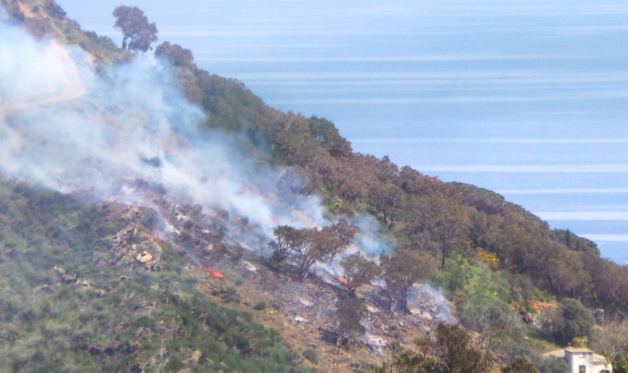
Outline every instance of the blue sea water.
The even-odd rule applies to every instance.
[[[134,2],[158,27],[160,41],[172,41],[192,50],[198,65],[208,71],[240,80],[267,103],[279,109],[326,117],[334,122],[356,151],[382,156],[389,155],[393,161],[447,181],[462,181],[493,190],[547,220],[554,228],[567,228],[598,243],[603,256],[622,264],[628,261],[628,50],[628,2],[616,0],[602,0],[594,2],[558,0],[392,0],[386,3],[372,0],[299,0],[233,0],[228,2],[189,0],[138,0]],[[94,2],[58,0],[60,5],[87,30],[92,30],[121,42],[111,13],[120,1],[107,0]]]

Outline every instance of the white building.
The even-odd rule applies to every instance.
[[[613,371],[612,366],[604,356],[596,354],[591,350],[584,348],[568,348],[545,353],[543,356],[563,359],[569,364],[569,373],[612,373]]]

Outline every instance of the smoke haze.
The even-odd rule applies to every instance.
[[[0,171],[3,177],[35,186],[47,187],[65,194],[78,192],[98,201],[110,201],[154,207],[154,203],[142,185],[153,185],[170,199],[183,199],[210,209],[222,209],[234,216],[243,216],[267,238],[271,238],[275,227],[284,224],[299,228],[328,225],[318,197],[301,195],[292,190],[289,185],[300,184],[303,176],[290,168],[274,169],[259,160],[245,158],[234,139],[201,126],[206,117],[200,109],[188,102],[176,86],[166,67],[151,57],[139,56],[130,62],[96,76],[87,55],[79,49],[61,46],[53,40],[37,41],[20,28],[10,25],[4,16],[0,21]],[[393,245],[378,238],[378,224],[371,216],[352,219],[361,231],[350,251],[362,249],[367,257],[375,258]]]
[[[287,199],[285,194],[290,192],[279,187],[280,177],[289,174],[284,170],[275,170],[239,156],[236,142],[226,136],[201,128],[205,116],[200,109],[190,104],[174,86],[165,67],[150,57],[141,56],[126,64],[106,72],[107,79],[97,78],[81,50],[63,47],[52,41],[36,41],[20,29],[3,21],[0,26],[0,171],[5,177],[32,185],[48,187],[63,193],[81,192],[97,200],[152,205],[135,185],[137,180],[163,188],[169,196],[176,195],[206,207],[223,209],[233,214],[245,216],[268,236],[276,224],[309,225],[324,223],[318,198],[293,195]],[[300,222],[292,216],[292,209],[302,210],[304,215]],[[282,200],[290,200],[293,204],[287,205]]]

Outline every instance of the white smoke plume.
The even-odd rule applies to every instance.
[[[189,103],[173,82],[167,68],[149,56],[140,56],[128,63],[113,68],[102,78],[95,74],[88,56],[78,48],[64,47],[52,40],[36,41],[21,28],[10,24],[0,8],[0,176],[35,186],[47,187],[65,194],[78,193],[100,201],[112,201],[153,207],[154,203],[138,185],[137,181],[160,188],[168,195],[186,199],[205,208],[225,210],[234,216],[242,216],[269,240],[276,226],[285,224],[299,228],[328,225],[318,197],[300,195],[288,188],[280,179],[299,179],[298,173],[290,169],[274,169],[260,161],[244,157],[235,141],[226,135],[203,128],[204,114],[199,108]],[[362,250],[366,256],[375,259],[394,244],[380,240],[378,223],[367,217],[352,219],[361,231],[350,251]]]
[[[162,187],[168,195],[179,195],[201,206],[225,210],[233,214],[247,217],[249,222],[261,228],[267,236],[272,234],[272,228],[279,224],[302,225],[325,225],[319,198],[294,195],[285,200],[286,189],[280,187],[278,181],[288,171],[274,169],[240,156],[235,142],[228,137],[201,127],[204,117],[202,111],[188,102],[173,85],[167,69],[150,57],[140,57],[108,72],[106,79],[98,78],[90,66],[88,57],[78,49],[66,48],[53,41],[36,41],[25,32],[0,18],[0,173],[6,178],[67,193],[79,192],[100,200],[152,205],[130,181],[137,180]],[[302,219],[295,219],[293,210],[301,211]]]

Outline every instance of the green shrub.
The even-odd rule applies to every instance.
[[[258,301],[253,307],[254,310],[260,311],[265,309],[266,307],[266,305],[264,301]]]
[[[315,350],[311,349],[308,349],[303,352],[303,357],[314,364],[318,364],[318,356]]]

